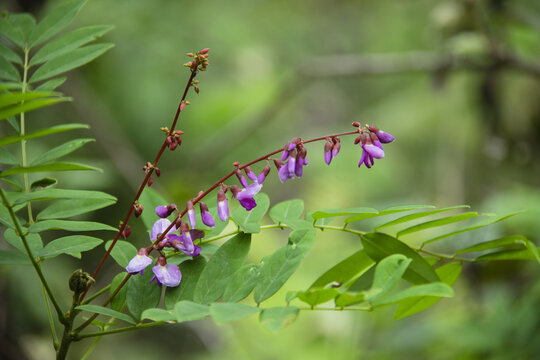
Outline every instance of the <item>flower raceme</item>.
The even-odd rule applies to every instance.
[[[328,166],[339,153],[341,146],[338,135],[331,135],[326,137],[309,140],[305,142],[296,137],[286,144],[282,151],[281,159],[270,159],[270,154],[255,161],[250,164],[263,160],[267,161],[266,165],[258,176],[249,166],[241,166],[237,161],[233,164],[236,168],[227,178],[235,173],[241,186],[233,185],[226,185],[221,182],[213,187],[219,186],[217,197],[217,212],[220,221],[227,221],[229,217],[229,208],[226,193],[229,189],[241,206],[250,211],[257,206],[255,197],[261,190],[264,182],[271,169],[269,161],[273,161],[278,171],[278,176],[282,183],[295,177],[302,178],[304,166],[308,165],[307,152],[304,143],[320,140],[326,140],[324,146],[324,161]],[[179,209],[173,204],[156,207],[155,212],[161,218],[154,223],[151,232],[151,241],[155,242],[159,237],[160,241],[153,246],[160,251],[166,247],[171,247],[189,256],[199,256],[201,249],[193,242],[204,237],[204,231],[196,229],[196,216],[194,204],[199,202],[200,213],[203,224],[210,227],[215,227],[215,222],[206,204],[200,201],[207,193],[201,192],[197,198],[187,201],[185,211],[187,222],[183,222],[180,217],[184,212],[177,217],[174,225],[166,218]],[[363,164],[370,169],[374,164],[374,159],[382,159],[385,155],[382,143],[389,143],[395,140],[392,135],[367,124],[363,127],[356,121],[352,125],[358,128],[358,135],[354,142],[361,145],[362,151],[359,167]],[[162,253],[157,261],[157,265],[153,267],[154,277],[159,285],[176,286],[180,283],[181,277],[180,271],[176,265],[168,265]],[[129,263],[126,269],[130,274],[142,273],[153,261],[148,255],[148,248],[141,248],[138,253]],[[353,134],[357,131],[340,134],[341,135]],[[245,175],[241,172],[243,168]]]

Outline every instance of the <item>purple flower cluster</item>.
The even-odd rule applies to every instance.
[[[340,143],[340,139],[335,136],[331,138],[327,137],[326,142],[324,146],[324,159],[326,164],[329,166],[333,158],[337,157],[341,147]]]
[[[179,229],[175,226],[171,226],[172,223],[167,219],[163,218],[156,221],[152,227],[150,239],[152,242],[162,237],[156,248],[160,250],[166,247],[171,247],[182,252],[188,256],[199,256],[201,251],[200,247],[194,245],[194,241],[203,237],[205,232],[195,229],[190,229],[187,223],[181,222]],[[161,255],[158,259],[157,265],[152,268],[154,275],[152,282],[155,278],[159,286],[163,285],[174,287],[179,285],[181,278],[181,274],[177,265],[167,265],[166,258]],[[143,273],[144,269],[152,263],[153,259],[149,257],[147,248],[141,248],[138,253],[129,263],[126,268],[126,271],[131,274]],[[168,211],[163,209],[168,207],[157,207],[155,213],[167,216]],[[180,235],[174,233],[180,230]],[[167,233],[166,230],[170,227],[172,227]]]
[[[275,159],[274,163],[278,170],[279,179],[283,183],[289,179],[296,177],[300,178],[303,174],[303,167],[308,165],[307,152],[300,138],[295,137],[289,142],[285,146],[281,159]]]
[[[369,170],[374,164],[374,159],[382,159],[385,155],[382,143],[389,143],[395,140],[395,139],[392,135],[381,130],[375,127],[366,125],[364,128],[359,129],[360,134],[355,140],[355,144],[360,144],[363,151],[360,161],[358,165],[360,167],[363,163]],[[355,121],[352,125],[360,128],[361,124]]]
[[[258,176],[247,165],[244,169],[246,176],[253,182],[249,184],[238,167],[235,172],[238,179],[243,188],[240,188],[234,185],[229,187],[234,196],[244,208],[248,211],[252,210],[257,204],[254,198],[260,191],[263,186],[262,184],[270,171],[270,166],[266,165]]]

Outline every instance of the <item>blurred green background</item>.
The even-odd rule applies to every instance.
[[[154,185],[169,201],[181,204],[230,170],[234,161],[245,162],[282,146],[295,135],[305,139],[351,130],[352,121],[367,122],[393,134],[397,140],[385,147],[386,157],[369,170],[356,167],[362,150],[343,137],[341,153],[328,168],[323,161],[323,143],[308,146],[309,164],[302,179],[280,183],[274,170],[263,187],[273,204],[292,198],[304,198],[307,211],[321,208],[362,206],[377,207],[412,204],[454,205],[469,204],[476,210],[501,214],[517,210],[528,211],[492,228],[445,242],[438,249],[452,248],[452,241],[475,242],[517,232],[539,243],[540,233],[540,82],[540,3],[533,0],[374,1],[285,0],[195,1],[89,0],[71,26],[111,24],[116,28],[104,37],[116,47],[92,63],[71,74],[60,89],[75,101],[30,114],[30,131],[52,123],[87,122],[92,128],[79,134],[98,139],[73,156],[104,169],[104,173],[67,174],[60,177],[62,187],[100,189],[119,197],[118,204],[95,214],[102,221],[116,227],[143,175],[141,167],[155,156],[164,135],[158,128],[169,126],[188,77],[185,53],[210,47],[210,68],[199,75],[201,93],[189,95],[190,104],[178,127],[185,132],[180,150],[167,152],[160,163],[161,177]],[[540,356],[540,285],[537,264],[530,262],[503,262],[467,265],[456,286],[456,297],[442,302],[427,311],[399,321],[392,320],[392,307],[372,313],[304,311],[295,324],[274,335],[260,326],[255,318],[222,327],[205,320],[103,338],[90,358],[101,359],[158,357],[202,359],[531,359]],[[48,359],[53,355],[40,287],[30,268],[1,269],[2,313],[11,335],[26,349],[28,359]],[[282,304],[286,291],[305,288],[331,265],[361,246],[354,236],[319,233],[316,246],[295,275],[268,303]],[[70,303],[66,277],[77,266],[91,272],[103,252],[99,247],[81,262],[65,257],[44,267],[56,290],[65,292],[64,305]],[[286,241],[286,235],[278,229],[256,236],[249,259],[256,261]],[[8,1],[1,7],[13,12],[32,11],[39,18],[63,1]],[[147,245],[143,225],[134,220],[132,240],[136,246]],[[31,157],[58,143],[29,142]],[[74,344],[70,357],[79,358],[90,343]],[[104,280],[121,269],[110,260]]]

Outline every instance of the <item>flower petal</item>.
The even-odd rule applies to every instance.
[[[149,265],[153,262],[153,259],[145,255],[141,255],[137,254],[136,256],[132,258],[126,267],[126,271],[131,274],[135,274],[141,272]]]
[[[159,235],[160,234],[164,233],[167,228],[171,225],[171,222],[167,219],[158,219],[153,225],[151,232],[151,239],[152,241],[157,239]],[[172,228],[169,232],[173,231],[173,229]]]

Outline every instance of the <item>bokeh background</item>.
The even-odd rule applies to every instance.
[[[302,179],[280,184],[274,171],[264,185],[273,205],[289,198],[303,198],[307,210],[334,207],[368,206],[378,208],[405,204],[471,205],[474,210],[501,214],[518,210],[527,211],[494,227],[443,243],[438,250],[452,249],[452,241],[462,242],[488,240],[504,234],[521,233],[540,244],[540,47],[540,3],[534,0],[408,0],[291,0],[187,1],[89,0],[71,26],[111,24],[116,28],[103,38],[116,46],[91,64],[71,73],[60,89],[75,101],[30,114],[30,128],[66,122],[88,122],[92,129],[78,134],[98,140],[71,156],[105,169],[103,173],[66,174],[60,177],[62,187],[100,189],[118,197],[118,204],[98,212],[95,218],[116,227],[143,175],[141,167],[156,154],[164,135],[158,128],[169,125],[188,76],[185,53],[210,47],[210,69],[199,75],[201,94],[191,94],[179,127],[185,133],[180,151],[167,152],[160,163],[162,177],[153,185],[171,202],[182,203],[229,171],[234,161],[244,162],[278,148],[294,136],[308,138],[350,130],[352,121],[373,124],[398,138],[386,147],[386,157],[369,170],[356,167],[362,150],[343,137],[341,153],[328,168],[323,162],[323,143],[308,147],[310,163]],[[189,358],[194,359],[531,359],[540,356],[540,288],[538,263],[509,261],[490,264],[466,264],[456,287],[456,297],[442,301],[427,311],[395,322],[392,307],[371,313],[303,311],[296,323],[275,335],[260,326],[255,317],[228,326],[216,326],[211,319],[102,338],[90,358],[107,359]],[[2,331],[21,347],[29,360],[53,358],[41,290],[31,268],[1,269]],[[283,304],[285,291],[305,288],[331,265],[360,247],[357,237],[319,233],[316,247],[284,288],[268,304]],[[56,289],[67,293],[62,303],[69,304],[66,279],[74,267],[91,271],[104,251],[100,247],[79,261],[66,256],[44,266]],[[286,241],[286,235],[278,229],[256,236],[249,259],[256,261]],[[3,0],[2,9],[33,12],[38,19],[63,1],[25,1]],[[146,244],[145,229],[135,220],[131,239],[137,247]],[[29,142],[31,156],[57,143]],[[71,358],[80,358],[90,342],[72,346]],[[110,261],[103,279],[111,278],[120,268]]]

